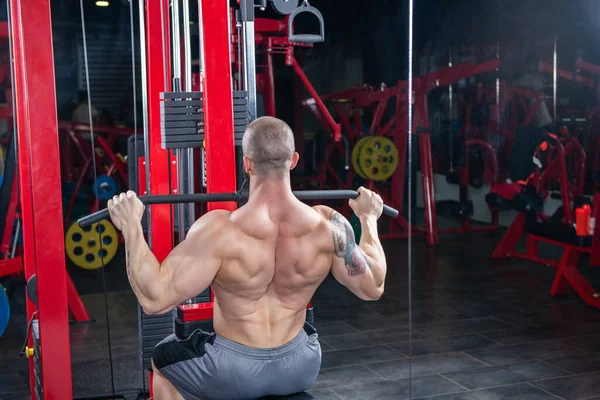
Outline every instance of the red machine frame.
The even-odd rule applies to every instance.
[[[391,184],[389,188],[378,187],[374,181],[366,182],[370,189],[375,190],[383,197],[385,202],[399,210],[403,210],[404,196],[405,168],[407,153],[408,136],[406,132],[408,99],[408,81],[399,81],[396,86],[389,88],[382,87],[378,92],[368,86],[358,86],[343,92],[318,97],[314,96],[304,102],[322,123],[327,121],[319,106],[319,102],[330,100],[334,102],[334,108],[347,136],[348,140],[352,142],[362,137],[362,115],[356,111],[360,108],[370,108],[374,111],[373,118],[368,134],[380,136],[392,135],[398,150],[399,160],[397,168],[391,179]],[[427,96],[430,91],[441,86],[445,86],[462,79],[496,70],[500,65],[500,61],[496,59],[479,64],[464,63],[421,76],[413,79],[414,117],[413,132],[419,143],[424,204],[425,208],[425,227],[409,226],[408,221],[401,215],[390,223],[390,232],[382,235],[381,239],[405,238],[410,235],[421,234],[425,236],[427,244],[434,245],[439,241],[438,234],[497,229],[494,220],[491,227],[474,228],[467,224],[458,229],[438,230],[434,197],[433,170],[428,114]],[[334,178],[341,187],[346,188],[353,183],[352,175],[344,181],[334,174]],[[395,112],[391,118],[384,120],[385,110],[395,100]],[[328,155],[341,147],[335,144],[326,151]],[[335,168],[325,166],[321,171],[335,172]],[[343,109],[341,103],[351,103],[350,107]],[[320,179],[320,185],[324,184],[324,179]]]
[[[24,271],[26,280],[37,275],[38,310],[31,301],[27,300],[27,317],[31,320],[35,316],[39,322],[40,340],[44,350],[40,361],[44,377],[44,397],[48,399],[67,399],[72,397],[72,382],[67,298],[68,288],[63,237],[55,232],[63,227],[60,183],[60,160],[58,142],[58,130],[50,6],[49,0],[10,0],[10,26],[14,64],[15,116],[19,146],[18,159],[19,182],[24,244]],[[32,357],[30,359],[30,381],[32,397],[35,398],[35,383]],[[29,346],[34,347],[30,336]]]
[[[557,269],[550,291],[551,296],[564,295],[570,286],[575,290],[584,301],[593,307],[600,309],[600,294],[587,280],[577,268],[584,255],[590,255],[590,267],[600,266],[600,226],[596,225],[593,234],[591,245],[586,247],[561,242],[541,236],[525,232],[527,216],[524,212],[520,212],[508,229],[491,256],[494,259],[510,257],[523,259],[547,265]],[[574,219],[570,206],[574,196],[582,189],[582,185],[569,188],[567,173],[566,155],[572,152],[582,153],[581,145],[577,146],[575,138],[559,141],[554,147],[554,154],[551,162],[540,172],[537,168],[528,184],[535,187],[542,194],[544,201],[548,196],[547,186],[550,181],[559,181],[563,206],[563,223],[572,224]],[[562,247],[563,253],[559,261],[540,256],[538,252],[538,246],[540,242]],[[600,194],[596,194],[593,199],[593,217],[600,218]],[[516,250],[516,246],[524,235],[526,239],[526,252],[522,253]],[[548,216],[539,213],[540,220],[547,220]]]
[[[582,116],[584,121],[591,120],[591,129],[587,132],[588,136],[588,140],[586,140],[586,151],[588,155],[588,163],[587,167],[593,176],[590,189],[592,193],[596,193],[598,189],[600,174],[600,137],[598,133],[600,130],[600,87],[593,78],[582,73],[590,74],[596,77],[600,77],[600,67],[584,60],[578,59],[575,62],[575,72],[563,69],[557,68],[557,76],[564,80],[570,81],[594,91],[596,99],[589,113]],[[550,74],[554,73],[553,66],[549,63],[540,60],[539,67],[540,71]]]
[[[320,120],[326,130],[332,137],[335,142],[339,142],[341,138],[341,125],[334,120],[327,108],[303,70],[300,64],[294,56],[294,50],[298,47],[310,47],[314,45],[288,41],[287,37],[289,16],[282,20],[275,20],[263,18],[256,18],[254,26],[255,30],[255,43],[257,47],[257,54],[264,55],[264,65],[259,65],[264,71],[257,73],[257,91],[263,95],[266,115],[276,117],[274,63],[274,55],[284,55],[285,66],[291,66],[304,87],[314,99],[314,105],[318,110]],[[232,61],[238,69],[240,64],[235,47],[234,46],[231,55]],[[232,38],[233,44],[239,46],[239,39],[236,33]],[[234,18],[231,18],[231,31],[235,32]],[[234,14],[233,8],[230,14]]]
[[[59,121],[59,129],[62,155],[61,160],[61,168],[63,181],[71,181],[77,176],[65,215],[65,226],[71,223],[75,204],[82,185],[93,168],[93,157],[95,157],[98,175],[116,175],[124,187],[128,187],[127,163],[123,157],[114,151],[114,145],[120,137],[128,137],[133,134],[133,130],[129,128],[119,128],[107,126],[94,126],[94,135],[96,150],[96,154],[92,154],[92,148],[90,142],[83,136],[90,131],[89,125],[67,121]],[[90,205],[90,212],[97,211],[96,201],[92,201]],[[79,162],[79,168],[73,164],[76,158]],[[105,162],[107,158],[109,162],[107,166]]]

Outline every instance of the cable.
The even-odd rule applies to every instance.
[[[86,35],[84,10],[83,5],[83,0],[79,0],[82,31],[82,36],[86,82],[88,109],[88,114],[90,130],[90,135],[92,158],[94,181],[97,182],[96,150],[95,147],[95,140],[93,128],[93,121],[90,82]],[[97,228],[101,226],[99,222],[96,227],[99,236],[100,252],[100,257],[102,265],[103,290],[104,294],[105,313],[107,332],[110,372],[112,394],[114,399],[115,395],[114,370],[112,356],[112,347],[110,331],[110,324],[108,306],[108,299],[106,273],[105,268],[102,235],[102,229]],[[99,199],[96,195],[95,202],[96,208],[99,208]]]
[[[8,133],[12,136],[13,153],[15,167],[14,168],[14,175],[12,179],[12,185],[16,185],[17,195],[17,206],[16,210],[19,214],[18,221],[21,221],[21,194],[19,182],[18,155],[18,137],[16,124],[14,119],[16,115],[16,102],[14,86],[14,62],[13,48],[11,34],[11,29],[8,29],[9,38],[8,42],[9,50],[9,64],[11,80],[11,110],[13,119],[12,120],[12,126],[8,127],[12,132]],[[9,27],[11,24],[11,17],[10,2],[7,1],[7,17]],[[21,263],[21,269],[25,274],[24,258],[23,256]],[[15,236],[15,244],[19,239],[19,232],[17,232]],[[10,256],[14,257],[14,250]],[[5,162],[8,162],[8,154]],[[4,172],[6,175],[6,167]]]
[[[133,0],[129,0],[130,21],[131,39],[131,56],[132,78],[132,87],[133,95],[132,93],[133,109],[134,143],[133,161],[128,153],[128,163],[133,163],[129,165],[137,165],[139,159],[138,150],[138,139],[137,116],[137,89],[136,74],[135,41],[134,15],[133,6]],[[145,376],[144,368],[142,366],[142,387],[143,393],[146,393]],[[144,335],[143,331],[144,327],[141,323],[139,328],[143,338]],[[139,182],[138,187],[139,189]]]
[[[408,124],[407,130],[408,134],[408,163],[409,167],[408,176],[408,319],[409,335],[408,339],[409,345],[408,357],[409,378],[409,399],[412,399],[412,167],[412,133],[413,125],[412,120],[413,116],[412,109],[413,85],[413,22],[414,0],[409,0],[409,17],[408,48]]]

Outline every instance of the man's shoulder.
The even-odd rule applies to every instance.
[[[192,226],[189,233],[212,232],[217,232],[221,231],[225,228],[231,223],[230,219],[232,212],[228,210],[223,210],[219,209],[208,212],[201,216]]]
[[[345,217],[337,211],[334,209],[326,206],[320,205],[312,207],[315,211],[321,215],[324,219],[330,222],[335,223],[336,221],[340,221],[342,222],[347,221]]]
[[[320,215],[328,219],[333,214],[331,213],[335,213],[335,210],[327,206],[321,205],[316,205],[318,206],[313,206],[312,209],[318,213]]]

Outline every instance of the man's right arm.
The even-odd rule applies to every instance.
[[[377,215],[368,215],[360,217],[362,231],[360,244],[356,244],[354,232],[348,220],[336,211],[326,207],[321,207],[321,211],[328,220],[331,228],[334,252],[332,266],[332,274],[339,282],[363,300],[378,300],[383,293],[387,266],[384,252],[378,237],[377,228]]]

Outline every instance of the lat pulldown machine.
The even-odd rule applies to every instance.
[[[189,3],[183,0],[183,58],[181,54],[179,5],[176,0],[170,10],[166,0],[145,3],[145,20],[140,20],[142,44],[142,80],[144,116],[143,156],[130,157],[129,168],[139,167],[139,186],[132,188],[149,199],[163,199],[148,208],[146,222],[149,242],[155,255],[161,262],[174,246],[173,234],[176,227],[179,241],[184,239],[186,230],[195,219],[193,202],[209,201],[207,210],[222,209],[234,210],[241,197],[236,191],[240,183],[236,168],[236,147],[241,146],[242,135],[249,122],[256,118],[256,75],[254,14],[255,8],[263,9],[270,5],[281,14],[287,14],[288,40],[307,43],[323,42],[324,38],[324,27],[322,15],[306,1],[298,7],[298,1],[265,0],[257,2],[241,0],[235,14],[241,33],[238,37],[241,71],[233,91],[230,24],[230,9],[225,1],[199,1],[200,53],[200,91],[192,92],[189,16]],[[149,369],[153,348],[163,338],[173,332],[173,315],[148,316],[138,309],[140,360],[144,369]],[[198,321],[209,329],[213,311],[213,294],[208,290],[176,308],[176,333],[184,336]],[[313,14],[320,26],[318,34],[301,34],[294,29],[294,20],[301,13]],[[200,179],[204,194],[192,194],[197,184],[196,179]],[[200,159],[195,161],[193,149],[200,149]],[[170,54],[164,54],[165,49],[172,52],[173,66],[168,62]],[[196,176],[196,164],[200,166],[200,175]],[[229,194],[220,200],[218,193]],[[164,45],[152,45],[164,39]],[[174,211],[173,203],[180,203]],[[178,62],[184,60],[183,69]],[[141,10],[145,2],[140,0]]]
[[[129,154],[129,167],[139,166],[139,188],[149,195],[191,194],[194,189],[196,164],[191,148],[202,147],[202,181],[206,193],[236,192],[235,146],[248,122],[256,117],[254,41],[254,1],[240,0],[240,21],[243,28],[244,83],[236,93],[232,91],[230,17],[229,4],[224,0],[199,1],[201,84],[200,92],[191,92],[191,49],[189,37],[189,2],[183,0],[184,68],[180,68],[180,18],[178,1],[156,0],[139,0],[143,110],[143,156]],[[15,111],[18,146],[18,173],[24,242],[24,273],[29,282],[27,309],[29,323],[26,353],[29,357],[32,399],[67,399],[72,397],[72,383],[68,319],[67,284],[63,238],[55,232],[62,224],[58,137],[50,7],[49,0],[10,0],[10,29],[14,64]],[[195,219],[193,207],[183,205],[174,210],[171,204],[156,204],[147,208],[146,224],[149,242],[156,257],[162,261],[173,247],[175,222],[182,240],[187,226]],[[324,40],[323,18],[306,0],[302,5],[290,10],[288,19],[290,39],[312,43]],[[139,309],[140,361],[148,368],[153,345],[173,330],[173,315],[147,316]],[[212,303],[195,304],[191,301],[177,309],[178,318],[184,322],[212,317]],[[319,34],[299,34],[293,30],[293,21],[301,12],[316,16],[320,24]],[[294,1],[262,0],[257,6],[263,8],[269,4],[280,11]],[[235,200],[222,203],[208,203],[208,210],[219,208],[233,210],[236,206]],[[28,110],[36,110],[35,117]]]

